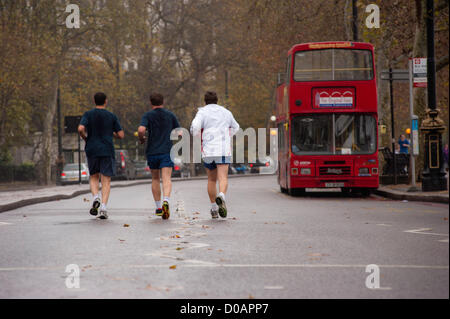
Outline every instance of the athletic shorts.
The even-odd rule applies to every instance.
[[[149,168],[152,169],[160,169],[164,167],[174,167],[174,163],[172,161],[170,157],[170,153],[165,153],[167,154],[149,155],[147,156],[147,160]]]
[[[115,176],[115,159],[112,157],[87,157],[89,171],[90,175],[93,175],[99,173],[105,176],[111,176],[109,177]]]
[[[203,158],[203,165],[208,169],[213,170],[217,168],[217,165],[224,164],[231,164],[231,156],[219,156],[217,157],[207,157]]]

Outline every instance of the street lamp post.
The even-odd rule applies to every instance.
[[[434,5],[433,0],[427,0],[426,28],[427,32],[427,83],[428,102],[427,117],[422,121],[420,129],[425,135],[425,157],[424,168],[422,174],[422,191],[438,191],[447,189],[447,185],[446,176],[443,164],[442,141],[442,134],[445,130],[444,121],[439,118],[439,109],[436,108],[436,74],[435,63],[434,40]]]

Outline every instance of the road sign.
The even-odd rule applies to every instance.
[[[64,121],[64,129],[65,133],[77,133],[78,131],[78,126],[81,120],[81,116],[65,116]]]
[[[413,58],[413,86],[416,87],[427,87],[427,58]]]
[[[381,79],[384,80],[390,80],[392,79],[394,81],[409,81],[409,73],[408,69],[392,69],[392,74],[390,74],[389,69],[383,69],[381,72]]]

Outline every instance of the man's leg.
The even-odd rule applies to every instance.
[[[171,183],[171,179],[172,167],[168,167],[166,166],[161,168],[162,181],[163,185],[163,195],[162,214],[162,218],[167,220],[170,216],[170,208],[169,208],[171,188],[172,187]]]
[[[95,197],[99,192],[99,173],[95,173],[97,174],[90,175],[89,181],[90,185],[90,189],[93,196]]]
[[[165,199],[168,198],[170,198],[171,193],[172,185],[171,181],[172,167],[162,167],[161,170],[162,179],[163,189],[163,195]]]
[[[225,194],[227,190],[228,186],[228,165],[230,164],[217,164],[217,176],[219,183],[219,192],[215,200],[219,208],[219,215],[224,219],[227,215],[227,208],[225,202]]]
[[[102,193],[102,205],[106,206],[109,198],[110,192],[110,187],[111,177],[109,176],[101,175]]]
[[[213,219],[218,218],[218,212],[219,208],[215,201],[217,194],[217,167],[216,169],[212,169],[206,168],[207,173],[208,177],[207,189],[211,204],[211,208],[210,212]]]
[[[91,193],[92,193],[93,199],[92,206],[90,210],[90,214],[94,216],[98,215],[98,208],[100,207],[99,188],[99,173],[95,173],[95,174],[90,175],[89,181]]]
[[[228,186],[228,168],[229,164],[218,164],[217,167],[217,178],[219,182],[219,193],[221,193],[226,194]]]
[[[217,195],[217,185],[216,187],[217,181],[217,169],[210,169],[206,168],[208,178],[207,189],[210,200],[211,203],[215,203],[215,199]]]
[[[161,202],[161,197],[160,178],[160,170],[158,169],[151,169],[152,179],[152,192],[155,203]],[[159,208],[161,207],[156,207]]]

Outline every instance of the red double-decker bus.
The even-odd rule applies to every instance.
[[[276,90],[276,121],[278,129],[279,147],[278,179],[281,191],[292,194],[304,192],[305,188],[341,188],[343,192],[358,191],[367,195],[372,189],[376,189],[379,184],[378,168],[377,129],[377,94],[373,48],[370,43],[346,42],[320,42],[294,45],[288,53],[284,83],[279,84]]]

